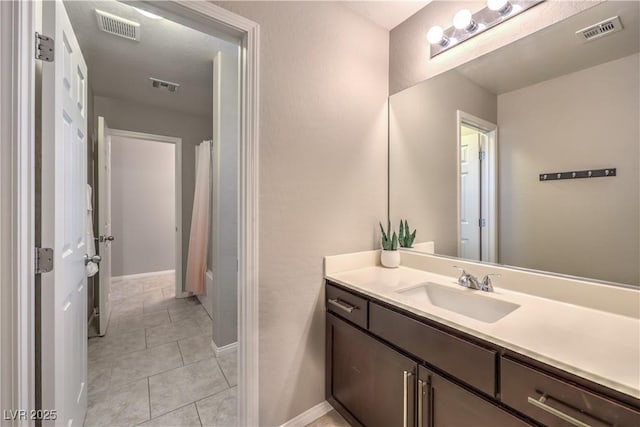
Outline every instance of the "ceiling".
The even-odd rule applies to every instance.
[[[458,72],[495,94],[501,94],[627,56],[640,51],[640,2],[622,1],[609,1],[597,5],[534,34],[474,60],[457,68]],[[574,32],[613,17],[619,14],[624,30],[587,42],[582,42]]]
[[[88,79],[95,95],[111,97],[192,114],[210,117],[212,109],[212,59],[218,51],[232,51],[236,48],[230,43],[165,19],[152,19],[144,16],[126,4],[115,1],[64,1],[65,6],[88,67]],[[141,24],[140,41],[130,41],[98,30],[95,8]],[[152,88],[150,77],[177,83],[181,85],[176,93]]]
[[[402,0],[398,1],[344,1],[344,5],[361,15],[369,19],[380,26],[388,30],[391,30],[414,14],[419,10],[428,4],[432,0],[426,1],[413,1]]]

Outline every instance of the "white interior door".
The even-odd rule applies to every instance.
[[[54,248],[54,271],[42,275],[41,326],[42,408],[57,410],[57,420],[51,424],[69,426],[82,426],[86,411],[87,397],[87,277],[84,258],[87,250],[85,224],[86,220],[87,98],[87,68],[63,5],[61,1],[44,1],[43,5],[42,32],[55,40],[55,61],[42,63],[42,244]]]
[[[479,134],[474,131],[464,131],[469,128],[461,127],[460,166],[460,252],[459,256],[466,259],[480,260],[480,184]]]
[[[108,324],[111,312],[110,295],[111,273],[111,244],[114,239],[112,234],[111,217],[111,136],[104,117],[98,117],[98,132],[97,136],[98,146],[98,195],[99,199],[98,208],[98,224],[99,246],[98,251],[101,257],[99,276],[99,334],[102,335],[106,334]]]

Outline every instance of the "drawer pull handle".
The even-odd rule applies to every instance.
[[[531,404],[546,412],[547,412],[565,421],[568,423],[577,427],[591,427],[590,425],[583,422],[561,411],[550,406],[545,403],[547,399],[547,395],[542,395],[539,400],[532,397],[527,398],[529,404]]]
[[[424,393],[425,393],[424,389],[426,383],[422,380],[418,378],[418,427],[424,427]]]
[[[408,417],[409,411],[408,407],[409,401],[408,392],[407,387],[408,389],[409,377],[413,374],[408,371],[403,371],[403,391],[404,389],[403,397],[403,427],[409,427],[408,421]]]
[[[357,309],[358,309],[358,307],[344,302],[340,300],[337,298],[333,299],[328,299],[328,303],[346,312],[350,313]]]

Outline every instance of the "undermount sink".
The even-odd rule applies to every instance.
[[[481,321],[488,323],[494,323],[520,307],[520,305],[496,299],[486,295],[479,295],[476,293],[482,291],[473,291],[465,289],[453,289],[449,287],[430,282],[426,282],[417,286],[397,292],[410,298],[416,303],[427,302],[438,307]]]

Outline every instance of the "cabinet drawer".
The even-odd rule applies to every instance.
[[[505,357],[501,357],[501,399],[504,403],[517,410],[550,427],[559,426],[606,426],[629,427],[640,426],[640,413],[628,407],[558,378]]]
[[[340,289],[327,283],[326,288],[326,304],[327,310],[344,318],[365,329],[368,327],[368,301],[347,291]]]
[[[483,392],[491,396],[495,396],[496,379],[496,351],[482,347],[391,310],[385,308],[375,303],[370,303],[370,331],[384,339]]]

